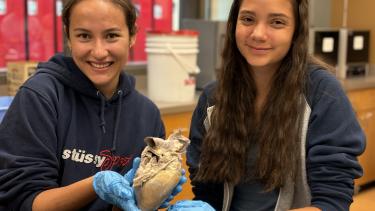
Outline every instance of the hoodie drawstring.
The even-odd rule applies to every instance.
[[[100,126],[104,135],[106,132],[105,125],[106,125],[104,113],[105,105],[105,99],[99,91],[97,91],[97,96],[101,97],[100,98],[101,103],[100,116],[100,121],[101,121],[99,126]]]
[[[118,92],[117,92],[119,96],[119,101],[117,109],[115,125],[113,138],[112,143],[112,147],[111,151],[114,152],[116,151],[117,137],[118,130],[119,126],[120,119],[122,108],[122,100],[123,92],[122,90],[118,90]]]
[[[118,130],[119,126],[120,119],[122,106],[122,100],[123,92],[122,90],[118,90],[117,92],[119,100],[118,106],[117,107],[117,111],[115,115],[115,124],[113,138],[112,143],[112,147],[111,151],[114,152],[116,151],[117,137]],[[106,100],[104,96],[98,91],[97,92],[97,96],[99,96],[101,101],[100,118],[100,126],[104,135],[106,132],[105,125],[106,127],[105,116],[105,110],[104,112],[105,106],[105,102]]]

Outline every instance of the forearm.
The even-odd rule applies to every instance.
[[[304,208],[294,209],[288,211],[323,211],[321,209],[314,207],[306,207]]]
[[[32,209],[33,211],[46,210],[76,210],[86,205],[97,197],[92,185],[93,177],[88,178],[64,187],[56,188],[44,191],[37,195],[33,202]]]

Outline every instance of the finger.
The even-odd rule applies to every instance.
[[[182,191],[182,186],[185,182],[186,184],[187,179],[183,174],[180,178],[180,179],[177,185],[176,186],[173,190],[171,194],[173,196],[177,195],[178,193]]]
[[[165,201],[165,202],[169,202],[173,200],[174,196],[172,195],[170,195]]]
[[[135,157],[137,158],[134,158],[133,162],[132,169],[129,170],[124,176],[127,181],[131,184],[132,184],[134,177],[136,172],[139,167],[141,160],[139,157]]]
[[[182,191],[182,186],[181,185],[177,185],[173,191],[172,191],[171,195],[174,197],[175,196]]]
[[[133,163],[132,169],[133,169],[137,170],[141,162],[141,159],[139,157],[135,157],[137,158],[134,158]]]
[[[182,175],[180,178],[180,181],[179,179],[178,185],[182,185],[187,182],[187,180],[186,176]]]
[[[140,210],[136,205],[134,201],[130,200],[126,201],[123,201],[121,205],[122,210],[136,211],[140,211]]]
[[[162,203],[159,208],[161,209],[166,208],[169,206],[169,202],[166,201]]]

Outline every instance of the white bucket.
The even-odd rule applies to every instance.
[[[195,80],[195,75],[199,73],[199,68],[197,65],[198,43],[198,32],[192,31],[177,31],[175,32],[166,33],[156,32],[148,32],[146,39],[146,49],[148,61],[147,74],[147,78],[148,95],[152,100],[160,102],[188,102],[194,100],[196,83]]]

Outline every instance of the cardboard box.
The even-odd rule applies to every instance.
[[[38,62],[30,61],[19,61],[15,62],[8,62],[7,65],[7,81],[8,91],[9,95],[14,96],[18,90],[21,85],[32,75],[34,74],[37,68]]]

